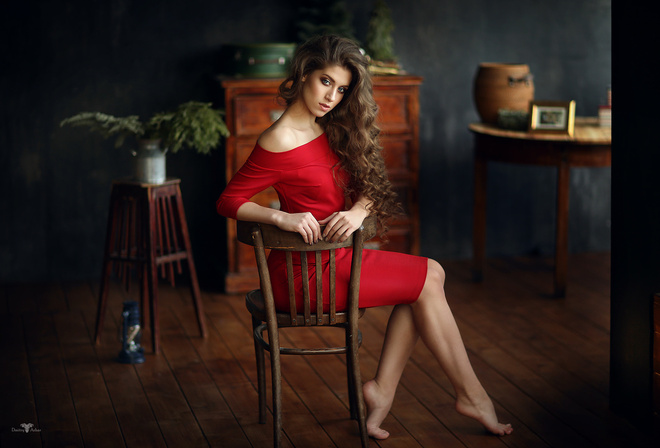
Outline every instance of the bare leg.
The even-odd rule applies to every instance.
[[[512,426],[499,423],[491,400],[477,378],[470,362],[453,315],[447,303],[444,291],[444,270],[436,261],[429,260],[427,279],[419,298],[415,303],[409,306],[397,306],[391,315],[376,378],[364,384],[364,394],[368,410],[367,425],[369,434],[376,438],[386,438],[389,434],[379,427],[390,409],[398,382],[416,341],[419,336],[439,363],[455,389],[457,411],[478,421],[489,431],[498,435],[511,434]]]
[[[388,432],[379,427],[391,408],[395,392],[406,363],[411,354],[418,337],[413,321],[412,311],[410,305],[399,305],[394,308],[389,319],[382,351],[375,379],[364,384],[363,391],[368,413],[367,422],[367,430],[369,435],[377,439],[385,439],[390,436]]]

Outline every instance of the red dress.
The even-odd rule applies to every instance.
[[[338,159],[330,147],[326,135],[322,135],[308,143],[288,151],[277,153],[267,151],[257,144],[246,162],[231,180],[216,203],[218,214],[235,219],[238,208],[256,194],[271,186],[277,191],[282,210],[289,213],[311,212],[317,220],[322,220],[337,211],[345,210],[345,195],[337,181],[347,174],[337,165]],[[416,302],[425,282],[427,270],[427,259],[402,253],[364,249],[363,254],[360,288],[360,308]],[[288,289],[284,252],[271,251],[268,261],[276,304],[279,309],[288,309]],[[337,309],[345,309],[351,262],[351,248],[337,250]],[[315,291],[315,267],[312,263],[309,269],[310,290]],[[302,289],[299,277],[296,283],[298,297]]]

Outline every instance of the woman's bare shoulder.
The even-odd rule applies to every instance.
[[[281,126],[273,125],[263,132],[258,139],[258,144],[264,149],[270,152],[284,152],[292,149],[297,146],[297,136],[293,129],[287,126]]]

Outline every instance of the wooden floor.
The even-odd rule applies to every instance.
[[[210,333],[207,339],[199,339],[187,288],[161,285],[162,355],[148,355],[145,364],[127,365],[114,361],[119,351],[118,330],[122,301],[131,296],[114,284],[101,346],[92,345],[98,283],[0,285],[2,340],[1,407],[1,446],[188,447],[269,447],[272,442],[271,418],[265,426],[258,423],[255,370],[249,320],[241,297],[204,291],[205,313]],[[645,447],[650,445],[640,433],[608,410],[609,292],[609,254],[571,255],[567,298],[551,299],[552,272],[550,259],[490,259],[483,284],[471,283],[468,261],[443,262],[448,275],[446,291],[476,372],[492,397],[502,421],[513,423],[515,434],[502,438],[486,435],[479,425],[453,411],[453,389],[421,342],[407,366],[391,412],[383,426],[393,434],[386,442],[370,441],[373,447],[520,447],[524,448]],[[348,419],[344,364],[340,357],[283,357],[285,447],[359,447],[356,423]],[[365,338],[360,352],[363,378],[371,379],[376,369],[389,309],[370,309],[360,323]],[[288,342],[324,340],[332,344],[338,335],[318,332],[303,336],[286,335]]]

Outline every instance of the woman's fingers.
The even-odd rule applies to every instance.
[[[344,212],[336,212],[318,222],[311,213],[304,213],[288,215],[295,224],[292,229],[301,235],[307,244],[314,244],[320,239],[332,242],[344,241],[354,232],[358,229],[362,222],[363,217],[345,210]],[[321,233],[321,225],[325,225],[325,229]]]
[[[282,219],[277,223],[278,227],[283,230],[299,233],[307,244],[312,244],[318,241],[321,236],[321,230],[320,225],[313,215],[308,212],[306,213],[302,213],[290,214],[286,213],[282,215]]]
[[[323,236],[324,239],[331,242],[344,241],[357,229],[345,215],[341,214],[336,214],[329,221],[324,231]]]
[[[300,227],[298,231],[302,236],[304,241],[308,244],[312,244],[317,242],[320,236],[321,232],[319,223],[316,220],[311,214],[304,214],[302,221],[300,223]]]

